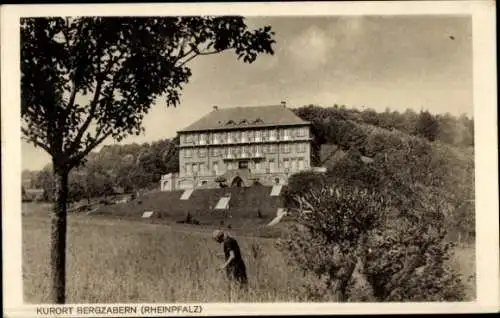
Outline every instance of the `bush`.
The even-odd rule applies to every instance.
[[[288,186],[284,188],[282,194],[285,206],[291,206],[295,204],[294,197],[306,191],[312,187],[317,187],[326,184],[326,177],[324,174],[315,172],[306,171],[294,174],[290,176],[288,182]]]
[[[289,207],[296,208],[295,218],[297,222],[287,238],[281,241],[278,246],[290,262],[315,278],[303,287],[308,297],[318,300],[331,299],[338,301],[409,301],[463,300],[463,287],[457,274],[445,262],[450,256],[450,245],[444,242],[444,205],[433,201],[431,197],[420,197],[411,202],[419,201],[420,205],[409,206],[405,209],[395,209],[387,197],[376,192],[354,187],[320,184],[294,196],[295,204]]]

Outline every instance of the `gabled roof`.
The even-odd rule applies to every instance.
[[[282,105],[274,105],[272,106],[257,106],[245,107],[219,108],[212,110],[211,112],[187,127],[178,132],[200,131],[211,130],[235,129],[244,128],[289,125],[304,125],[310,123],[305,121],[298,116],[290,109]]]

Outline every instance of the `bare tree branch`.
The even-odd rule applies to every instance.
[[[89,113],[85,121],[82,126],[79,130],[78,133],[69,149],[66,153],[70,154],[76,151],[81,142],[82,137],[87,130],[90,124],[95,117],[95,111],[96,111],[104,80],[109,73],[114,64],[119,61],[123,54],[123,52],[119,52],[121,53],[115,58],[111,58],[105,70],[99,74],[97,81],[96,89],[95,90],[93,99],[90,104],[90,108]]]
[[[76,155],[72,158],[70,160],[68,164],[71,167],[73,167],[78,163],[86,156],[98,145],[111,135],[112,131],[108,131],[108,132],[99,137],[96,134],[96,139],[88,145],[87,145],[86,149],[85,149]]]
[[[223,51],[224,50],[214,50],[216,51],[202,52],[196,53],[191,56],[184,61],[178,66],[181,67],[188,63],[190,61],[199,56],[205,56],[210,55],[217,54]],[[195,52],[192,50],[189,53]]]

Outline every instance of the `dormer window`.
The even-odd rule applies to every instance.
[[[230,125],[235,125],[235,122],[232,120],[230,120],[225,124]]]
[[[247,120],[245,119],[244,119],[240,121],[240,124],[247,124]]]
[[[263,123],[262,119],[258,118],[253,122],[256,124]]]

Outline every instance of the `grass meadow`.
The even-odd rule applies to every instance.
[[[307,277],[288,265],[274,245],[275,239],[242,236],[235,232],[230,232],[239,242],[247,268],[249,279],[249,290],[246,294],[230,289],[223,272],[216,270],[224,261],[215,255],[222,252],[222,247],[212,241],[208,230],[192,231],[188,228],[175,225],[155,224],[135,221],[86,216],[70,216],[68,222],[67,287],[67,303],[101,303],[154,302],[159,303],[182,302],[288,302],[311,301],[301,296],[300,285]],[[27,303],[47,303],[49,257],[49,238],[50,222],[47,214],[32,209],[23,212],[23,262],[24,296]],[[457,247],[454,265],[466,277],[474,274],[475,262],[474,249],[470,246]],[[468,296],[474,297],[476,291],[472,280],[466,283]]]

